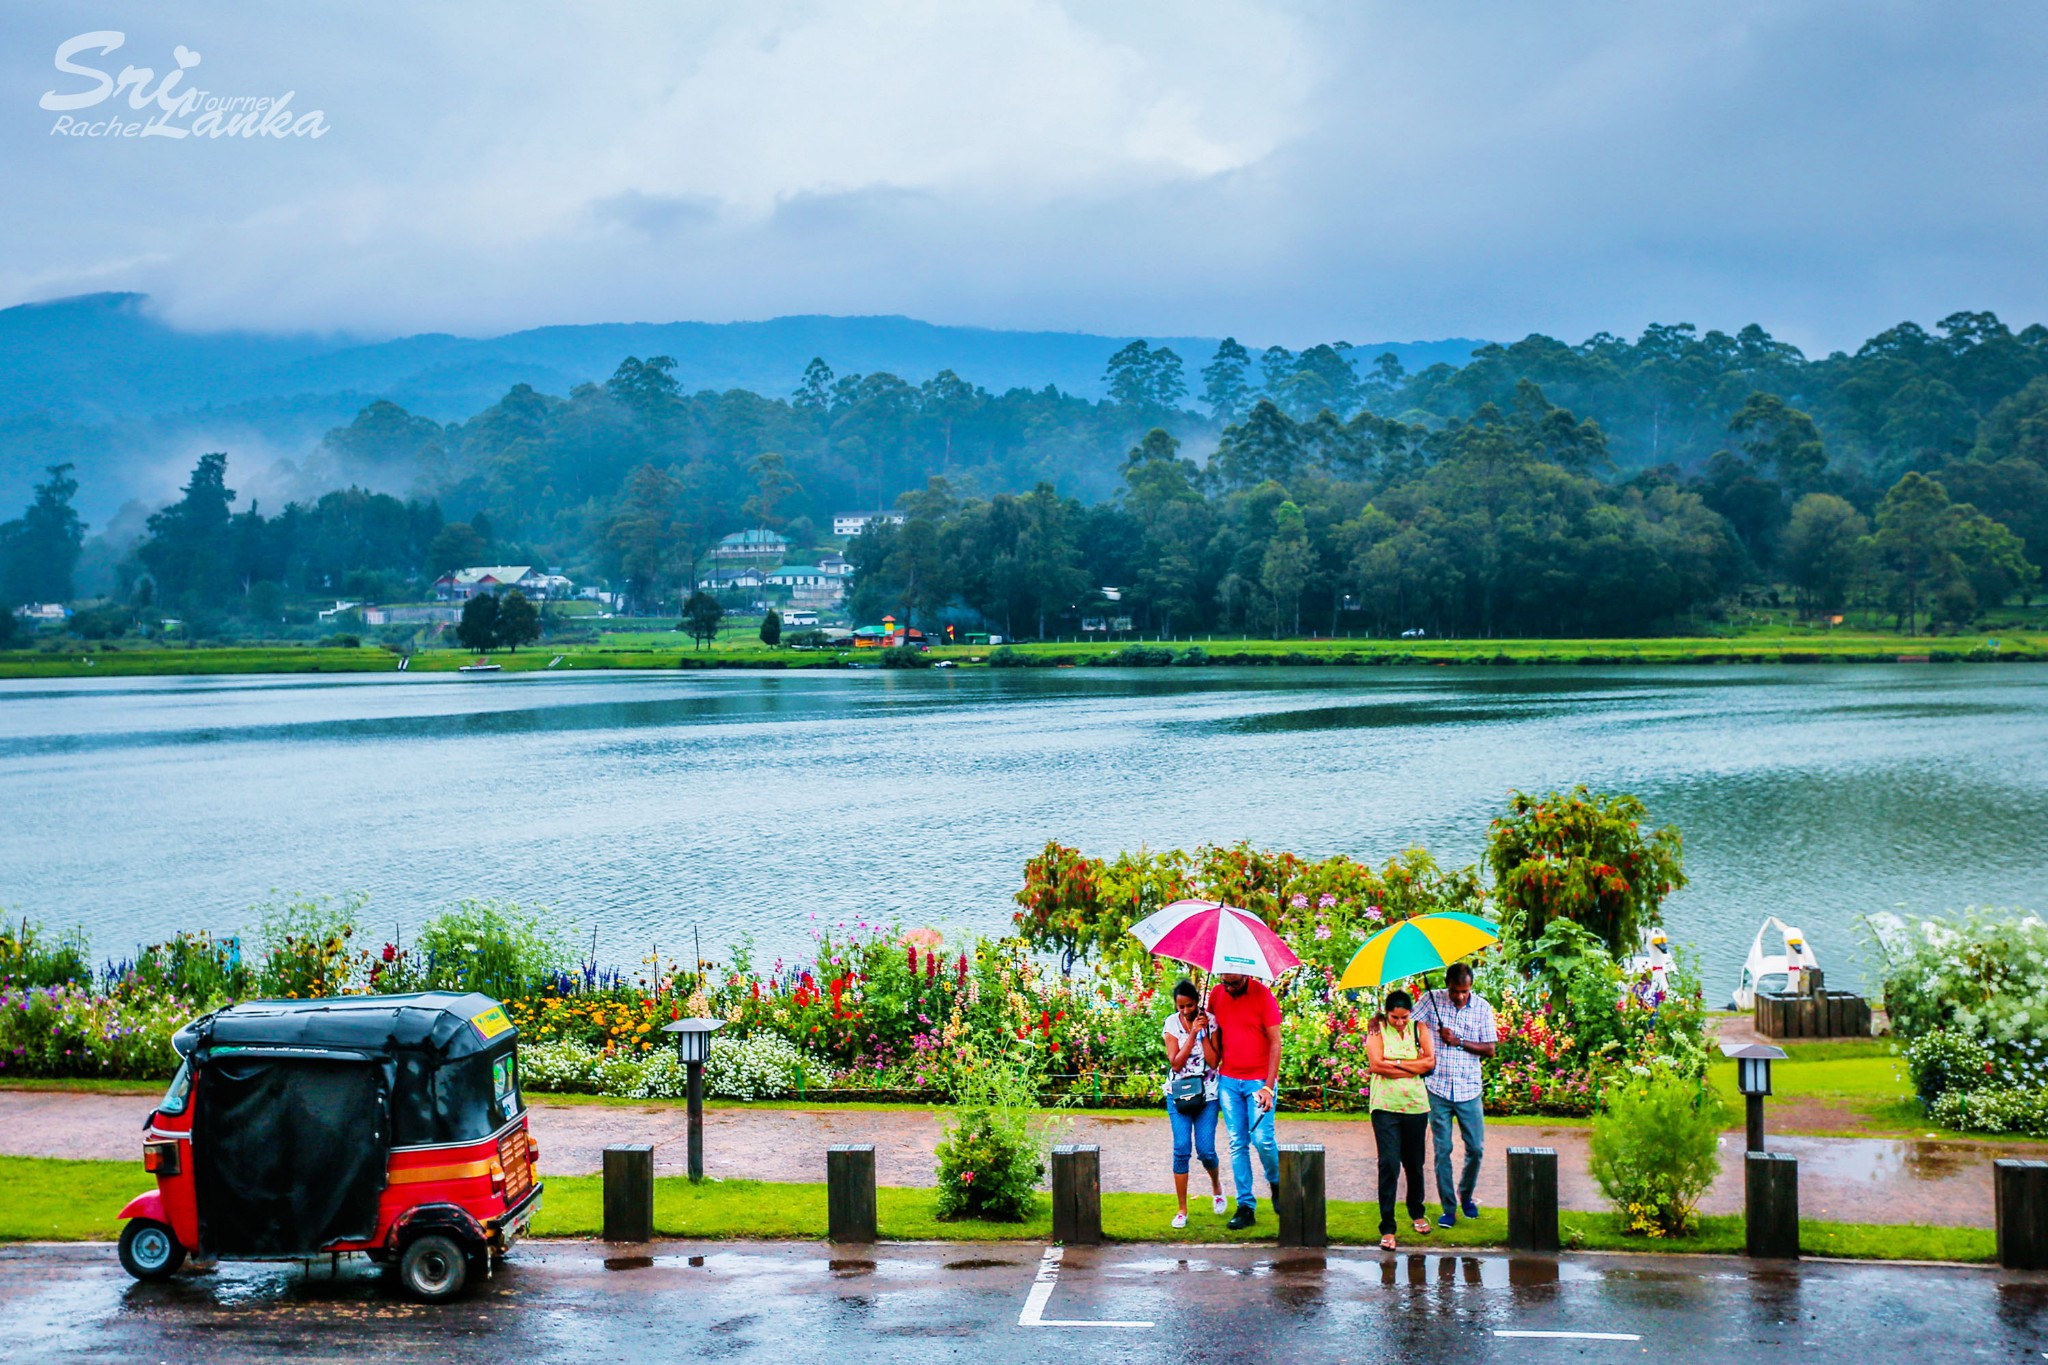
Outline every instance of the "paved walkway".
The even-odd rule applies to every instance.
[[[1992,1226],[1991,1161],[2003,1155],[2042,1156],[2040,1145],[1849,1138],[1772,1138],[1771,1148],[1799,1158],[1802,1216],[1853,1222]],[[931,1186],[940,1119],[929,1111],[900,1110],[712,1108],[706,1114],[706,1171],[711,1177],[822,1182],[826,1146],[851,1142],[874,1143],[881,1184]],[[139,1160],[140,1129],[154,1102],[150,1097],[59,1092],[0,1092],[0,1154]],[[554,1104],[535,1100],[531,1120],[546,1174],[595,1174],[605,1145],[635,1141],[655,1144],[658,1173],[682,1174],[686,1166],[686,1115],[682,1105]],[[1061,1121],[1056,1141],[1099,1144],[1106,1190],[1171,1190],[1170,1139],[1164,1115],[1134,1113],[1128,1116],[1076,1116]],[[1560,1152],[1560,1201],[1566,1209],[1599,1210],[1608,1207],[1587,1172],[1587,1128],[1497,1123],[1490,1126],[1479,1196],[1482,1204],[1498,1208],[1505,1199],[1505,1150],[1510,1146],[1551,1146]],[[1361,1120],[1281,1116],[1279,1141],[1322,1143],[1328,1150],[1328,1190],[1334,1200],[1367,1200],[1377,1197],[1371,1125]],[[1741,1133],[1726,1138],[1722,1175],[1701,1204],[1707,1213],[1736,1213],[1742,1208]]]

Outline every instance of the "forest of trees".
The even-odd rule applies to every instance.
[[[467,421],[444,426],[380,400],[326,438],[309,467],[410,471],[402,496],[347,487],[270,511],[236,502],[226,454],[208,454],[121,560],[114,607],[177,610],[218,630],[257,629],[299,598],[319,595],[402,600],[446,569],[477,562],[533,562],[618,589],[636,610],[673,613],[716,538],[739,527],[774,527],[802,549],[824,545],[833,513],[897,506],[904,524],[874,523],[852,546],[855,614],[1030,635],[1073,633],[1079,616],[1102,614],[1106,586],[1140,631],[1287,634],[1358,630],[1465,635],[1632,634],[1695,625],[1744,595],[1781,593],[1812,615],[1860,608],[1909,628],[1953,628],[2034,591],[2048,552],[2048,328],[2013,332],[1989,313],[1957,313],[1931,331],[1903,323],[1849,353],[1811,359],[1753,326],[1734,334],[1655,325],[1633,342],[1603,334],[1573,346],[1538,335],[1414,374],[1339,343],[1256,353],[1229,339],[1196,375],[1172,351],[1135,341],[1107,358],[1103,402],[1046,389],[990,394],[946,370],[918,386],[887,374],[840,376],[815,359],[787,397],[688,391],[666,357],[626,358],[609,380],[550,397],[522,384]],[[7,603],[71,600],[85,531],[72,507],[80,472],[54,465],[20,518],[0,524],[0,591]]]

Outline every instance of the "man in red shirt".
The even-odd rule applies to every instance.
[[[1250,1151],[1256,1147],[1270,1188],[1277,1184],[1278,1160],[1274,1113],[1281,1054],[1281,1014],[1275,997],[1264,983],[1244,974],[1221,974],[1207,1002],[1212,1029],[1220,1041],[1219,1098],[1228,1130],[1237,1210],[1226,1226],[1237,1231],[1255,1223],[1256,1204]]]

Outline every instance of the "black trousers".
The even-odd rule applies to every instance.
[[[1411,1220],[1425,1217],[1423,1169],[1429,1117],[1427,1113],[1406,1114],[1374,1109],[1371,1116],[1378,1156],[1378,1200],[1380,1212],[1380,1234],[1384,1236],[1396,1231],[1394,1212],[1399,1176],[1405,1168],[1407,1178],[1407,1210]]]

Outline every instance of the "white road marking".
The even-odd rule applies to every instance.
[[[1063,1247],[1048,1247],[1042,1256],[1038,1272],[1018,1321],[1020,1326],[1059,1328],[1151,1328],[1155,1324],[1150,1321],[1129,1321],[1107,1320],[1095,1321],[1046,1319],[1043,1314],[1056,1283],[1058,1270],[1063,1254]]]
[[[1627,1341],[1641,1341],[1640,1334],[1626,1333],[1494,1329],[1495,1337],[1516,1338]]]

